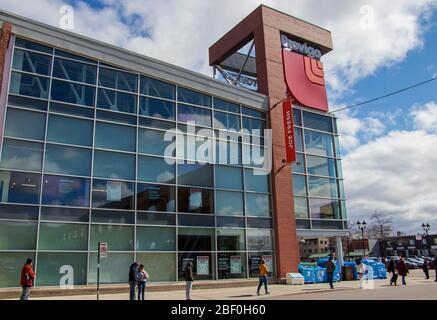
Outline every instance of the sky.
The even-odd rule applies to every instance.
[[[94,0],[90,1],[68,0],[0,0],[1,9],[56,26],[68,27],[71,31],[211,76],[212,71],[208,64],[208,48],[218,39],[262,3],[330,30],[333,37],[334,50],[322,58],[325,69],[331,111],[379,96],[437,76],[437,0],[336,0],[266,0],[262,2],[253,0],[220,0]],[[394,229],[411,234],[419,233],[423,222],[431,224],[431,233],[436,233],[437,225],[437,80],[412,90],[359,107],[336,113],[339,119],[340,140],[342,151],[348,214],[350,220],[369,220],[374,211],[392,217]],[[65,15],[70,9],[66,5],[71,6],[73,15]]]

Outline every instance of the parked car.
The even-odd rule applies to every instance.
[[[420,268],[420,264],[415,260],[411,258],[405,258],[404,260],[406,264],[409,269],[416,269]]]

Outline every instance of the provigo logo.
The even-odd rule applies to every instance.
[[[281,39],[282,47],[302,54],[318,60],[320,59],[322,55],[320,50],[307,45],[307,43],[303,43],[303,44],[296,41],[290,39],[285,35],[281,35]]]

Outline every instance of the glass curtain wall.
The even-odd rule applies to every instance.
[[[250,139],[261,141],[263,133],[255,130],[267,127],[265,113],[187,88],[163,81],[65,51],[16,37],[15,42],[0,162],[0,287],[19,286],[19,273],[26,258],[33,258],[37,275],[36,286],[58,286],[69,265],[74,269],[74,285],[95,283],[98,242],[108,242],[108,258],[102,260],[101,277],[103,283],[127,283],[129,265],[135,260],[144,264],[154,282],[178,281],[186,262],[193,261],[196,279],[243,278],[256,275],[256,268],[249,269],[263,256],[274,266],[270,184],[270,176],[257,176],[252,169],[258,165],[248,157],[253,149],[262,150],[261,142],[253,143]],[[184,142],[193,137],[187,127],[187,121],[196,121],[196,129],[208,129],[217,134],[210,148],[197,136],[195,147],[198,155],[217,155],[216,162],[188,164],[181,161],[191,158],[182,152],[188,144]],[[219,131],[239,130],[246,129],[245,140],[239,132],[236,140],[218,137]],[[169,129],[180,129],[178,135],[165,139]],[[165,152],[172,145],[179,147],[172,152]]]

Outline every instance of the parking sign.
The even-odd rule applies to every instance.
[[[103,242],[99,243],[99,250],[100,258],[107,258],[107,249],[108,247],[106,242]]]

